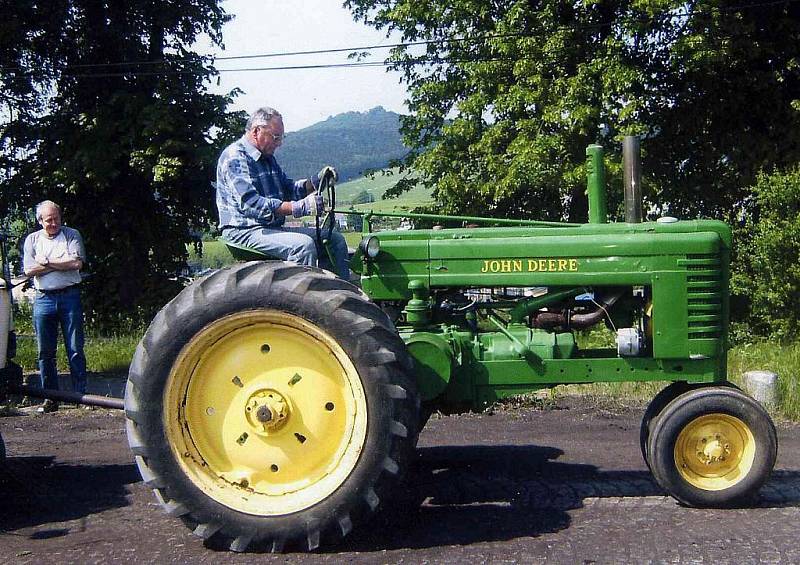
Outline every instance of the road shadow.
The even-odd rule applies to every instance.
[[[0,466],[0,530],[9,531],[81,519],[108,509],[128,506],[126,486],[141,481],[135,464],[82,465],[68,464],[54,464],[54,456],[37,456],[33,457],[8,457]],[[59,533],[55,530],[36,531],[32,537],[56,537]]]
[[[372,551],[376,549],[425,548],[532,537],[561,530],[570,526],[569,504],[546,508],[533,503],[533,492],[518,489],[529,478],[542,476],[549,468],[555,466],[570,474],[591,472],[594,466],[562,464],[553,461],[564,454],[560,449],[536,446],[441,446],[417,449],[417,458],[409,472],[404,497],[379,516],[373,527],[354,532],[336,551]]]
[[[377,549],[417,549],[509,540],[524,537],[535,537],[569,528],[571,522],[570,511],[587,507],[618,510],[637,507],[672,507],[679,505],[658,486],[647,470],[601,471],[595,466],[556,461],[564,453],[557,448],[536,446],[444,446],[418,449],[418,458],[409,474],[406,497],[382,514],[373,527],[357,531],[334,551],[373,551]],[[776,471],[762,490],[755,506],[762,508],[800,506],[800,471]]]
[[[430,548],[537,537],[569,528],[571,524],[570,512],[583,508],[619,512],[646,505],[654,512],[678,505],[656,485],[649,472],[643,470],[609,471],[590,465],[558,461],[564,455],[560,449],[543,446],[502,445],[498,446],[444,446],[420,448],[406,482],[402,498],[388,504],[389,508],[365,527],[356,530],[342,544],[330,548],[329,552]],[[63,523],[76,520],[110,509],[128,506],[129,486],[141,481],[135,464],[82,465],[78,464],[54,464],[54,456],[41,457],[9,457],[0,469],[0,533],[33,528],[38,530],[27,535],[32,539],[46,539],[69,534]],[[800,507],[800,471],[778,470],[762,490],[757,508]]]

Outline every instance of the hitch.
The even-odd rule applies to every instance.
[[[7,392],[18,394],[23,394],[32,397],[73,403],[115,409],[124,409],[124,399],[120,398],[110,397],[72,392],[43,389],[26,385],[8,384],[5,388]]]

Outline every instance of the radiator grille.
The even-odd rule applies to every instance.
[[[714,255],[690,255],[677,263],[685,267],[687,274],[688,337],[690,339],[709,339],[720,338],[722,331],[722,323],[721,319],[722,309],[721,265],[719,256]]]

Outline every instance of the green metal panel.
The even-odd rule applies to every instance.
[[[380,236],[381,248],[377,258],[371,261],[365,261],[361,278],[362,288],[371,298],[383,300],[411,299],[411,293],[408,287],[410,280],[420,280],[429,287],[429,257],[428,238],[419,232],[405,232],[419,237],[402,237]]]
[[[375,260],[366,262],[361,286],[375,300],[386,300],[411,297],[406,285],[413,279],[422,279],[432,287],[565,286],[593,285],[649,284],[653,272],[679,269],[673,261],[688,255],[717,254],[721,244],[727,249],[731,233],[725,223],[710,221],[693,221],[670,224],[601,224],[562,228],[482,228],[454,230],[423,230],[400,232],[380,232],[381,251]]]
[[[510,395],[563,384],[574,384],[598,382],[648,381],[681,380],[691,382],[716,382],[725,380],[724,368],[713,358],[656,359],[651,357],[619,357],[615,349],[582,351],[575,350],[574,338],[570,333],[557,334],[523,328],[510,329],[515,339],[529,345],[530,355],[521,355],[510,338],[500,332],[483,332],[478,334],[450,329],[420,333],[407,328],[401,328],[401,336],[410,346],[411,352],[418,364],[416,375],[420,388],[429,392],[424,398],[429,400],[435,397],[433,385],[446,404],[467,404],[477,407],[485,400],[501,398],[506,390]],[[441,354],[441,348],[420,350],[416,349],[419,335],[425,336],[424,342],[429,345],[431,337],[440,345],[447,342],[454,354],[446,359]],[[432,380],[428,372],[445,361],[447,370]],[[435,363],[430,363],[432,353]]]
[[[413,332],[407,337],[406,344],[409,352],[415,362],[415,375],[420,396],[423,401],[429,401],[442,394],[450,381],[454,357],[453,351],[448,341],[440,335],[427,332]]]
[[[362,288],[376,300],[411,300],[410,282],[415,287],[414,316],[408,315],[409,327],[399,328],[420,368],[418,377],[426,399],[438,399],[445,404],[478,406],[504,396],[560,384],[605,381],[680,380],[694,382],[723,381],[726,377],[725,354],[728,320],[728,268],[731,230],[723,223],[714,221],[693,221],[668,224],[592,224],[562,227],[520,226],[488,228],[378,232],[382,250],[375,260],[363,259]],[[614,286],[643,287],[632,307],[644,311],[653,346],[637,357],[621,357],[616,350],[578,350],[572,333],[556,333],[526,327],[527,315],[547,304],[539,299],[501,302],[491,307],[505,309],[505,315],[498,318],[487,311],[486,323],[495,324],[497,331],[469,329],[462,314],[460,325],[432,325],[431,320],[436,319],[429,307],[428,290],[504,287],[548,287],[551,297],[568,300],[587,286],[596,289]],[[618,312],[620,320],[628,320],[624,306]],[[414,335],[432,338],[415,341]]]

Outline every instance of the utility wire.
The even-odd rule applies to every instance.
[[[469,42],[475,43],[494,39],[532,37],[531,33],[516,32],[512,33],[487,34],[482,36],[447,38],[404,42],[385,45],[372,45],[289,52],[282,52],[216,57],[212,54],[206,55],[197,55],[197,60],[210,59],[217,61],[228,61],[267,58],[301,56],[402,48],[439,44],[445,44]],[[608,22],[601,22],[576,26],[558,26],[547,34],[560,31],[574,31],[600,29],[617,25],[638,23],[651,24],[660,19],[668,19],[685,18],[697,15],[708,15],[734,12],[744,10],[792,4],[800,0],[768,0],[763,2],[716,8],[687,10],[682,12],[666,13],[654,18],[623,18]],[[169,64],[168,60],[147,61],[146,60],[102,63],[85,63],[66,65],[61,72],[67,72],[71,69],[83,69],[126,66],[148,66]],[[220,72],[282,70],[376,66],[386,65],[377,62],[371,65],[359,63],[349,63],[325,65],[302,65],[245,69],[221,69]],[[24,71],[23,67],[0,67],[0,72]],[[116,73],[95,74],[91,76],[121,76]],[[192,72],[173,71],[168,74],[197,74]],[[146,76],[164,73],[136,73]],[[70,76],[86,76],[71,73]]]

